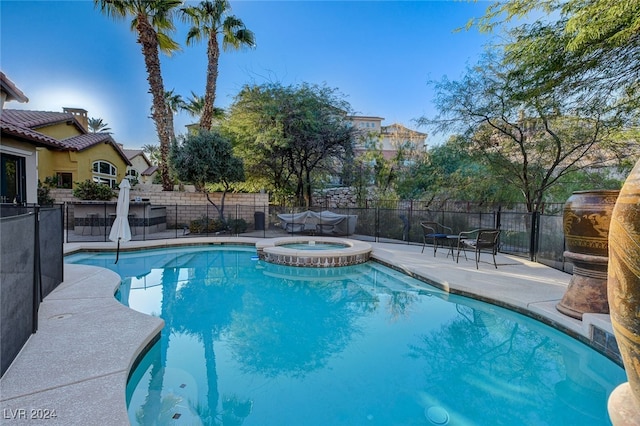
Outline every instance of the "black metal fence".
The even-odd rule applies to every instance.
[[[0,204],[0,251],[1,255],[0,268],[0,339],[2,343],[0,350],[0,376],[3,375],[32,333],[36,332],[38,325],[38,310],[40,302],[63,281],[63,212],[62,205],[52,207],[20,206]]]
[[[418,210],[454,211],[463,212],[491,212],[499,210],[504,210],[512,212],[527,212],[527,207],[526,203],[513,203],[506,205],[502,203],[492,203],[454,200],[436,201],[429,202],[417,200],[377,199],[366,199],[362,201],[362,208],[370,209],[379,208],[403,210],[409,209]],[[542,203],[539,210],[541,214],[554,215],[562,214],[564,203]],[[327,209],[332,208],[333,202],[330,197],[325,198],[321,197],[314,198],[314,207],[318,208]]]
[[[439,210],[417,209],[415,204],[408,204],[402,208],[334,208],[326,211],[321,207],[315,207],[310,210],[320,213],[324,211],[355,217],[355,225],[348,237],[367,241],[406,244],[423,244],[421,221],[436,221],[453,229],[454,233],[481,228],[501,228],[499,252],[521,256],[569,272],[571,266],[563,261],[564,244],[561,213],[554,215],[516,211],[504,211],[500,209],[493,211]],[[268,238],[301,232],[313,234],[322,234],[322,228],[300,229],[283,227],[282,215],[294,215],[306,209],[281,206],[227,205],[223,213],[225,221],[220,220],[218,211],[210,204],[197,205],[154,205],[155,212],[161,209],[164,213],[160,224],[157,217],[147,217],[145,213],[130,218],[133,240],[149,240],[169,238],[190,238],[200,236],[245,236]],[[107,241],[113,216],[109,209],[114,210],[113,202],[98,206],[99,217],[90,219],[76,215],[74,204],[66,204],[67,242],[96,241]]]

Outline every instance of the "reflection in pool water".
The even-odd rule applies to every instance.
[[[491,305],[445,293],[375,263],[339,268],[294,268],[252,260],[254,249],[220,246],[170,249],[121,254],[119,264],[113,265],[113,254],[86,253],[70,256],[66,261],[103,266],[119,272],[123,278],[120,296],[131,308],[162,317],[167,322],[160,338],[134,370],[126,390],[131,424],[286,425],[422,425],[429,424],[429,413],[447,416],[450,425],[470,424],[609,425],[606,405],[609,392],[627,379],[622,368],[576,340],[524,316]]]

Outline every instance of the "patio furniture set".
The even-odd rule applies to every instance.
[[[474,253],[476,265],[476,270],[480,261],[480,253],[484,251],[492,254],[494,267],[497,269],[497,264],[495,258],[499,244],[499,240],[500,230],[485,228],[462,232],[454,234],[452,228],[436,222],[425,221],[420,223],[423,230],[423,252],[426,245],[429,241],[433,245],[435,258],[438,247],[442,247],[448,249],[447,258],[450,254],[454,260],[458,263],[461,251],[467,260],[466,250],[470,250]],[[453,252],[457,249],[457,253]]]

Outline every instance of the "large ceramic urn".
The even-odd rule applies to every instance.
[[[609,399],[609,414],[614,425],[640,425],[640,162],[638,162],[627,179],[621,191],[613,213],[610,227],[609,246],[608,290],[611,322],[618,346],[620,350],[628,379],[628,383],[623,384],[616,388]]]
[[[608,237],[611,217],[619,192],[618,190],[575,191],[565,204],[563,215],[563,223],[566,245],[565,258],[573,264],[573,275],[563,298],[557,305],[557,309],[564,314],[581,320],[584,313],[609,313],[607,293]]]

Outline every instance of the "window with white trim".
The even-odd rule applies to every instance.
[[[112,188],[117,188],[117,168],[109,162],[103,160],[99,160],[94,162],[92,166],[93,176],[93,181],[99,183],[107,185]]]

